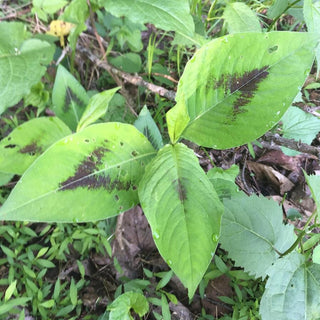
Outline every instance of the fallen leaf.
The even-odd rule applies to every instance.
[[[249,170],[254,172],[255,173],[255,177],[258,182],[262,184],[268,183],[273,185],[274,189],[279,190],[280,195],[283,195],[293,189],[294,185],[289,179],[271,167],[266,165],[254,162],[248,161],[247,160],[247,165]]]

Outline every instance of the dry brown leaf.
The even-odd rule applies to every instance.
[[[289,179],[271,167],[260,163],[255,162],[247,161],[247,165],[250,171],[252,171],[255,173],[255,177],[258,182],[262,184],[267,183],[271,184],[275,188],[273,189],[279,190],[280,195],[284,195],[287,192],[293,189],[294,185]]]

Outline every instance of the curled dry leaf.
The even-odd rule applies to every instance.
[[[279,191],[280,195],[284,195],[285,193],[290,191],[293,189],[294,185],[289,179],[271,167],[263,164],[249,161],[247,161],[247,165],[249,170],[254,172],[255,176],[255,178],[260,185],[260,183],[264,184],[266,183],[271,184],[274,189]]]

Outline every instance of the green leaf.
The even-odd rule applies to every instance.
[[[48,21],[47,16],[48,14],[52,14],[56,12],[67,4],[68,4],[68,1],[64,0],[53,0],[55,1],[49,0],[33,0],[32,7],[32,13],[36,13],[40,19],[45,20],[43,21]]]
[[[168,302],[165,294],[163,292],[161,295],[161,308],[163,319],[164,320],[171,320],[171,315]]]
[[[13,294],[16,289],[17,280],[16,280],[12,282],[6,290],[5,293],[4,301],[6,302],[11,298]]]
[[[87,106],[85,110],[82,115],[77,127],[77,131],[80,131],[89,125],[93,123],[106,113],[108,109],[110,100],[112,99],[115,93],[121,87],[117,87],[112,89],[103,91],[103,92],[96,94],[92,97],[91,97]]]
[[[250,8],[249,6],[244,3],[240,2],[236,2],[232,3],[228,3],[224,11],[223,16],[227,25],[228,33],[249,32],[262,32],[259,20],[254,12]]]
[[[260,313],[263,320],[286,320],[290,319],[301,320],[315,320],[320,318],[320,266],[316,264],[310,264],[305,261],[305,257],[293,251],[292,253],[278,260],[268,271],[269,278],[266,284],[266,288],[260,304]]]
[[[160,150],[157,156],[148,166],[139,186],[139,196],[141,204],[152,230],[154,240],[162,256],[189,291],[189,297],[192,297],[208,266],[213,256],[218,242],[220,231],[220,222],[223,209],[216,193],[212,185],[201,168],[192,150],[181,144],[167,145]]]
[[[70,72],[61,65],[59,65],[56,76],[52,94],[53,110],[57,116],[61,119],[73,130],[75,130],[82,114],[89,101],[89,99],[85,90],[81,85],[70,73]]]
[[[173,108],[167,112],[166,117],[168,129],[169,136],[172,143],[176,143],[179,139],[184,130],[188,124],[190,120],[184,99],[180,99],[177,103],[174,108]]]
[[[237,194],[238,192],[238,187],[235,182],[236,177],[239,175],[239,167],[236,165],[232,165],[229,169],[223,170],[222,168],[214,167],[207,172],[207,176],[214,187],[221,201],[224,198],[231,198],[231,196]]]
[[[135,22],[144,23],[152,23],[157,27],[167,31],[174,31],[190,37],[192,37],[194,33],[194,23],[190,13],[189,2],[188,0],[175,0],[174,2],[170,0],[100,0],[100,3],[104,5],[105,9],[115,16],[119,17],[124,16]]]
[[[29,91],[32,86],[40,81],[46,70],[46,65],[52,61],[55,48],[46,42],[38,39],[30,39],[26,31],[24,24],[16,22],[1,22],[0,27],[0,115],[7,108],[19,102]]]
[[[150,143],[137,129],[130,125],[117,123],[105,123],[89,126],[80,132],[62,139],[53,145],[32,164],[22,177],[0,210],[0,220],[11,220],[55,222],[94,221],[113,216],[130,208],[138,203],[137,187],[146,165],[156,153]]]
[[[55,142],[72,133],[70,130],[62,121],[55,117],[42,117],[40,118],[35,118],[24,123],[16,128],[5,138],[0,141],[0,171],[6,173],[21,175],[37,158],[41,154],[51,145]]]
[[[259,137],[275,125],[280,119],[300,89],[309,71],[314,59],[314,48],[317,44],[316,35],[306,33],[288,32],[253,33],[238,33],[216,39],[201,48],[187,64],[178,86],[176,100],[179,107],[175,106],[169,113],[168,127],[171,139],[175,141],[181,136],[203,146],[221,149],[235,147],[252,141]],[[173,117],[170,113],[177,114],[176,108],[183,108],[187,110],[187,114],[190,119],[189,123],[182,122],[184,126],[175,127],[174,119],[180,121],[178,117]]]
[[[320,130],[320,119],[319,119],[312,115],[307,113],[300,109],[296,107],[290,107],[281,119],[283,125],[282,129],[283,137],[290,139],[294,139],[302,142],[310,145],[312,141]],[[289,155],[295,155],[300,153],[287,148],[283,148],[284,152]]]
[[[146,136],[152,145],[156,150],[158,150],[163,147],[163,142],[161,134],[147,107],[148,106],[144,106],[140,112],[138,117],[134,124],[135,127],[142,133]]]
[[[70,299],[73,306],[75,306],[77,303],[77,298],[78,300],[77,295],[78,297],[77,289],[74,279],[74,278],[71,279],[70,290]]]
[[[319,34],[320,30],[320,3],[319,1],[309,0],[304,0],[303,9],[304,18],[307,25],[308,31],[311,32]],[[317,75],[319,78],[320,68],[320,46],[319,43],[316,50],[317,70]]]
[[[141,60],[140,55],[130,52],[131,53],[126,53],[116,57],[110,57],[108,60],[111,64],[120,69],[125,71],[126,72],[132,73],[139,72],[141,69],[142,64]],[[139,39],[141,38],[140,31],[139,33]]]
[[[279,258],[278,252],[283,253],[293,244],[296,238],[294,231],[293,225],[284,225],[282,222],[282,212],[281,208],[276,202],[264,198],[260,198],[254,195],[249,197],[244,194],[238,196],[231,200],[224,199],[225,211],[222,219],[221,236],[221,245],[229,254],[230,258],[234,260],[238,266],[242,266],[250,275],[254,275],[256,278],[260,277],[265,278],[267,269]]]
[[[89,10],[88,5],[86,0],[73,0],[65,9],[63,14],[59,17],[59,19],[76,24],[76,28],[73,28],[70,33],[68,37],[69,42],[71,47],[74,53],[76,50],[76,43],[78,38],[81,33],[82,32],[87,29],[87,27],[85,23],[89,16]]]
[[[56,302],[52,299],[48,300],[44,302],[43,302],[39,305],[42,306],[44,308],[50,308],[54,307],[55,303]]]
[[[273,19],[277,17],[283,13],[285,11],[289,4],[288,0],[274,0],[267,13],[268,18]]]
[[[320,212],[320,176],[318,175],[309,175],[305,174],[305,178],[308,185],[311,191],[313,200],[315,201],[317,208],[319,214]]]
[[[18,298],[9,301],[1,305],[0,306],[0,315],[7,314],[15,307],[18,306],[24,306],[28,303],[27,302],[31,300],[31,298]]]
[[[57,266],[52,262],[50,260],[42,259],[37,259],[36,261],[37,265],[39,265],[40,267],[49,268],[53,268]]]
[[[317,245],[314,249],[312,255],[312,261],[317,264],[320,264],[320,245]]]
[[[147,300],[142,294],[135,292],[126,292],[113,301],[106,309],[110,311],[109,320],[134,320],[130,313],[131,308],[141,317],[147,313],[149,309],[149,305]]]

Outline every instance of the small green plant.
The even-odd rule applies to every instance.
[[[227,149],[250,143],[274,127],[284,114],[301,88],[314,61],[319,43],[319,35],[312,32],[262,32],[258,18],[244,3],[235,2],[227,5],[225,11],[226,27],[230,34],[210,41],[196,33],[188,1],[179,0],[179,5],[168,0],[160,1],[137,0],[133,11],[131,1],[98,1],[99,5],[115,17],[124,16],[133,22],[149,22],[166,31],[175,31],[179,38],[201,47],[187,64],[179,81],[175,106],[167,112],[166,119],[170,142],[164,145],[162,137],[147,108],[143,108],[134,125],[115,122],[93,124],[108,110],[109,103],[118,88],[107,90],[90,98],[83,87],[62,64],[58,68],[52,95],[53,110],[58,117],[39,117],[19,126],[0,142],[0,170],[5,174],[20,174],[21,178],[0,210],[0,220],[47,222],[89,222],[113,217],[140,203],[151,228],[156,246],[168,265],[188,289],[188,295],[191,300],[215,253],[219,242],[233,260],[255,278],[268,278],[259,309],[263,320],[274,319],[316,319],[320,317],[319,293],[320,273],[318,250],[311,257],[313,245],[304,249],[304,236],[317,225],[317,211],[314,212],[301,232],[296,236],[292,226],[282,224],[282,211],[274,201],[254,196],[248,197],[237,189],[229,173],[213,169],[207,173],[203,171],[194,152],[182,142],[182,138],[201,146],[216,149]],[[54,54],[54,46],[43,40],[31,39],[20,23],[2,23],[0,27],[1,49],[6,52],[0,63],[12,77],[10,84],[2,87],[0,113],[17,102],[28,93],[28,89],[39,81]],[[121,319],[130,319],[131,307],[142,317],[148,310],[146,299],[139,293],[128,291],[116,299],[107,309],[113,314],[121,306]],[[76,37],[85,27],[86,14],[74,17],[77,8],[87,7],[86,1],[74,0],[67,8],[63,16],[78,24],[75,33],[70,35],[70,44],[74,50]],[[315,21],[320,18],[311,1],[305,1],[306,19],[310,30],[319,31]],[[306,176],[312,195],[319,208],[320,176]],[[161,293],[162,312],[168,314],[165,303],[169,295]],[[10,299],[16,288],[14,283],[7,288],[6,300]],[[239,10],[248,18],[249,24],[235,18]],[[70,311],[77,306],[76,294],[71,294]],[[72,281],[70,291],[74,293],[83,285]],[[3,247],[11,259],[16,259],[16,252]],[[32,78],[16,76],[26,67],[25,75],[33,74]],[[117,34],[118,39],[127,24],[123,24]],[[241,303],[241,289],[236,293]],[[46,308],[51,303],[49,299],[42,307]],[[38,299],[42,303],[45,294]],[[317,19],[307,18],[310,14]]]

